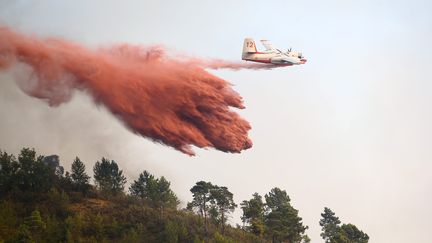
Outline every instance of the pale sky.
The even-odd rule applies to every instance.
[[[116,160],[131,181],[145,169],[157,175],[166,177],[183,203],[191,200],[190,188],[200,179],[228,187],[233,193],[238,204],[256,192],[263,195],[275,186],[286,190],[308,229],[312,242],[321,242],[319,220],[324,207],[330,207],[344,223],[353,223],[371,237],[370,242],[430,242],[432,210],[432,112],[430,108],[432,101],[432,2],[428,1],[201,1],[44,1],[0,0],[0,22],[23,32],[45,37],[51,36],[62,37],[92,48],[122,42],[147,45],[162,44],[176,51],[201,57],[240,60],[243,38],[271,39],[277,47],[301,50],[308,60],[306,65],[270,70],[210,71],[231,82],[244,99],[246,108],[239,113],[253,125],[250,134],[255,146],[240,154],[228,154],[213,150],[196,149],[197,157],[191,157],[133,134],[103,108],[94,106],[86,94],[76,93],[72,101],[57,108],[51,108],[41,101],[24,95],[12,78],[12,72],[0,73],[0,149],[17,154],[22,147],[33,147],[43,155],[58,154],[67,170],[76,154],[85,161],[90,174],[95,162],[103,156]],[[240,223],[241,210],[237,209],[230,222]]]

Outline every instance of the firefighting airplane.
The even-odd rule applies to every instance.
[[[291,51],[291,48],[284,52],[279,49],[275,48],[270,41],[266,40],[261,40],[261,42],[266,49],[264,52],[257,51],[256,44],[252,38],[245,38],[243,48],[242,56],[242,60],[271,64],[274,65],[283,65],[287,66],[294,65],[305,64],[307,60],[303,57],[301,52]]]

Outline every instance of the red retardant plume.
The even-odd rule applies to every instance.
[[[89,94],[97,105],[103,105],[132,131],[156,142],[170,146],[189,155],[194,155],[191,145],[201,148],[212,147],[220,151],[238,153],[253,146],[247,134],[252,126],[229,107],[244,108],[241,97],[232,88],[228,82],[206,71],[205,68],[252,68],[256,69],[256,65],[233,63],[218,61],[200,61],[196,59],[178,58],[166,56],[162,48],[154,47],[146,48],[138,46],[124,45],[94,51],[61,39],[41,39],[17,33],[6,27],[0,27],[0,71],[14,67],[31,70],[27,81],[19,86],[28,95],[45,101],[51,106],[57,106],[70,100],[74,91],[79,90]]]

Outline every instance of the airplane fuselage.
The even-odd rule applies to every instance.
[[[264,63],[268,63],[280,65],[294,65],[303,64],[307,61],[304,59],[298,58],[298,57],[297,53],[292,53],[286,54],[259,52],[256,52],[252,53],[245,53],[242,58],[243,60],[257,62]]]
[[[286,66],[293,65],[305,64],[307,60],[302,56],[302,53],[295,51],[291,51],[291,49],[285,52],[273,47],[273,45],[267,40],[263,40],[261,41],[266,48],[266,51],[262,52],[259,52],[253,39],[247,37],[244,41],[242,56],[242,60],[271,64],[276,65],[282,65]]]

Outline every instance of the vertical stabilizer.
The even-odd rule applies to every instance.
[[[248,55],[257,52],[257,47],[256,49],[255,41],[251,38],[245,38],[243,47],[242,58],[243,59],[247,58]]]

